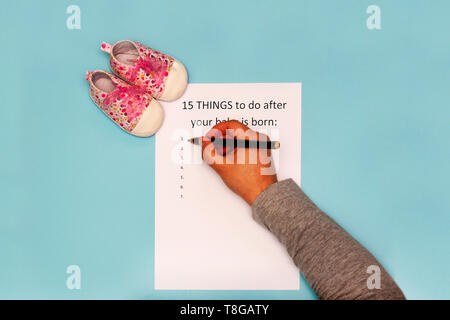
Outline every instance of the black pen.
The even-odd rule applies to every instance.
[[[270,149],[280,149],[280,142],[276,141],[262,140],[261,141],[257,140],[251,140],[229,139],[216,139],[213,137],[210,138],[206,137],[197,137],[187,140],[193,144],[200,145],[202,144],[202,141],[210,141],[217,147],[232,146],[235,148]]]

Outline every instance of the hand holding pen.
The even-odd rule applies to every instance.
[[[240,196],[251,205],[261,192],[263,191],[270,185],[277,182],[277,178],[271,156],[271,149],[276,149],[280,147],[280,143],[271,141],[266,135],[252,130],[236,120],[222,122],[213,127],[204,137],[191,139],[191,143],[202,144],[202,156],[205,162],[211,166],[221,177],[224,182],[229,188]]]

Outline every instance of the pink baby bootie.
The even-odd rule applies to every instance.
[[[90,85],[90,96],[97,106],[111,119],[120,127],[127,132],[136,136],[145,137],[151,136],[158,130],[162,123],[164,117],[163,110],[160,104],[147,93],[144,88],[133,86],[105,71],[101,70],[94,70],[96,71],[86,73],[86,80],[88,80]]]
[[[182,96],[187,86],[188,76],[184,65],[179,61],[170,56],[147,47],[137,42],[128,40],[121,40],[112,45],[105,43],[102,44],[101,49],[110,54],[110,67],[113,72],[123,79],[132,84],[143,88],[151,95],[155,98],[166,101],[172,101],[177,99]]]

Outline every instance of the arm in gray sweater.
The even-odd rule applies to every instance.
[[[290,255],[320,299],[405,299],[403,293],[393,280],[380,264],[370,253],[335,222],[318,208],[302,191],[293,180],[289,179],[271,185],[266,190],[262,192],[252,205],[253,217],[260,223],[269,229],[286,247]],[[368,266],[378,266],[381,272],[380,278],[381,288],[368,289],[367,281],[370,276],[367,272]]]

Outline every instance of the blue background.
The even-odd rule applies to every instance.
[[[108,69],[108,58],[99,48],[102,41],[114,42],[123,39],[133,39],[179,58],[186,66],[192,83],[239,82],[303,82],[302,161],[302,187],[311,198],[371,251],[389,271],[409,298],[450,298],[449,272],[450,152],[450,39],[449,0],[389,1],[382,0],[312,1],[213,0],[201,1],[4,1],[0,3],[1,72],[0,92],[0,298],[136,298],[140,299],[199,298],[309,299],[316,297],[302,279],[301,291],[157,291],[153,290],[154,231],[154,138],[144,139],[125,134],[99,111],[89,97],[85,70]],[[81,266],[82,290],[67,290],[66,285],[66,267],[73,264]],[[382,30],[368,30],[366,8],[373,3],[381,7]],[[81,7],[81,30],[68,30],[66,9],[72,3]]]

